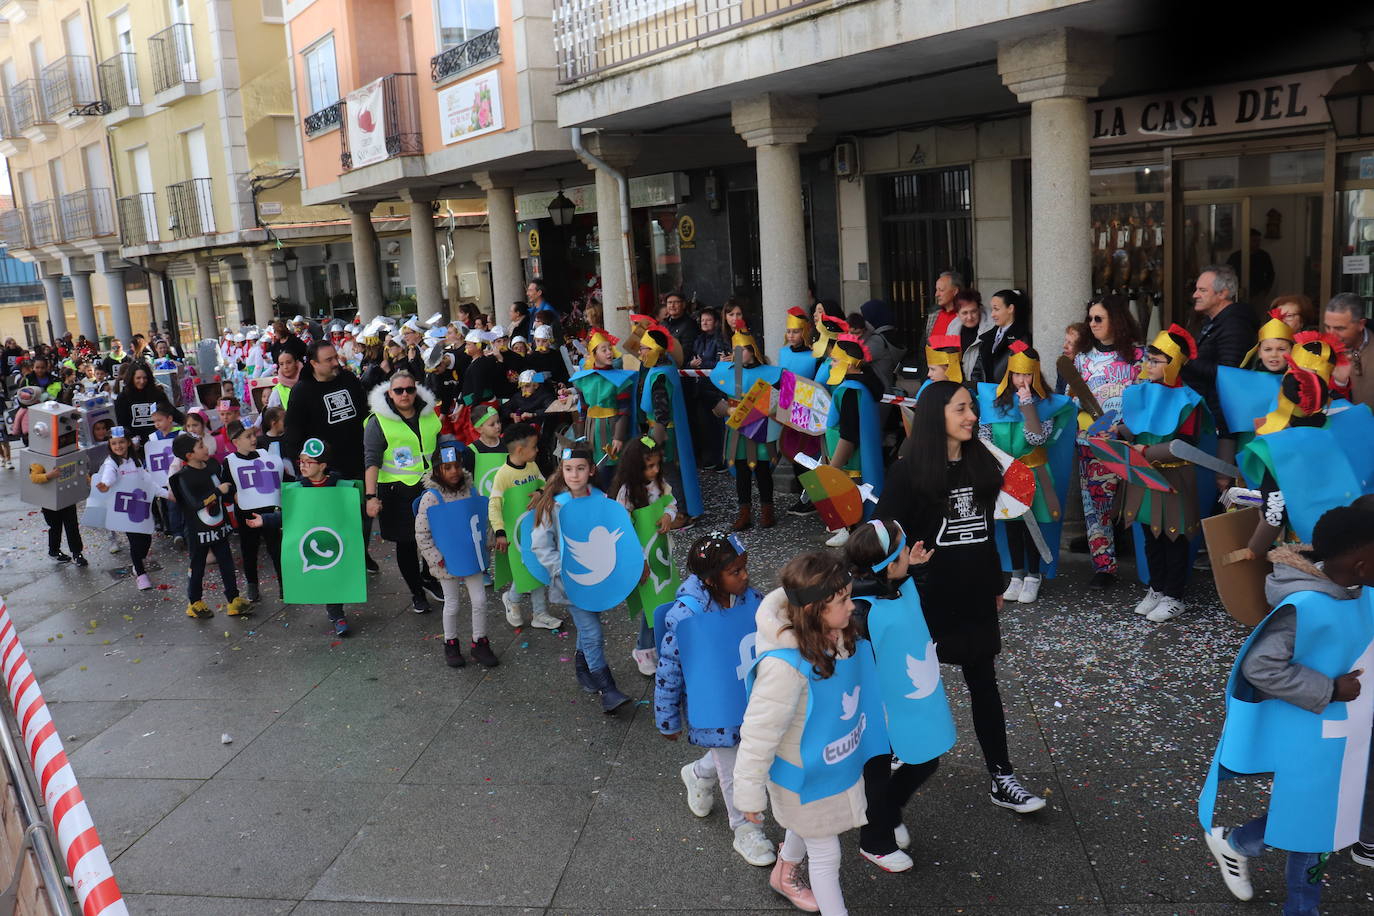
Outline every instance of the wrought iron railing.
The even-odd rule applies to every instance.
[[[113,209],[113,194],[110,188],[88,188],[64,195],[58,200],[64,241],[72,241],[107,237],[115,235],[115,223]]]
[[[336,102],[306,116],[303,121],[305,135],[309,137],[340,126],[343,106],[341,100]]]
[[[98,69],[98,78],[101,97],[111,111],[141,104],[135,53],[125,52],[115,55],[100,63]]]
[[[560,83],[570,83],[616,66],[699,40],[746,24],[817,4],[822,0],[555,0],[553,15],[555,45]]]
[[[430,59],[430,72],[432,82],[437,83],[455,74],[472,68],[501,54],[500,31],[498,26],[476,36],[460,44],[447,48]]]
[[[167,189],[170,218],[169,227],[174,238],[181,239],[214,233],[213,202],[210,178],[196,178],[170,185]]]
[[[15,124],[20,132],[39,124],[51,123],[51,119],[43,106],[41,91],[38,81],[33,78],[16,83],[10,90],[10,98]]]
[[[43,68],[41,78],[44,107],[53,116],[72,115],[100,115],[108,112],[98,90],[94,66],[91,57],[79,55],[66,55]]]
[[[198,79],[194,52],[192,29],[190,23],[177,23],[153,35],[149,39],[155,93],[159,93],[185,83],[194,82]]]
[[[13,250],[29,248],[26,223],[23,210],[17,208],[0,211],[0,239],[8,249]]]
[[[61,228],[56,211],[56,200],[44,200],[29,205],[26,210],[31,247],[36,247],[61,241]]]
[[[146,192],[119,198],[116,202],[119,222],[121,242],[126,247],[142,246],[159,240],[156,212],[156,201],[154,192]]]
[[[373,128],[383,130],[383,136],[386,158],[423,154],[423,146],[414,73],[395,73],[382,78],[380,89],[382,96],[382,124]],[[345,100],[341,100],[341,165],[344,170],[354,169],[354,158],[349,141],[350,114]]]
[[[13,139],[20,138],[22,134],[18,127],[13,114],[13,107],[6,98],[6,103],[0,106],[0,139]]]

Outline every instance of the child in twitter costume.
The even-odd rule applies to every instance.
[[[793,558],[780,572],[781,587],[765,597],[756,615],[758,658],[749,676],[749,699],[741,729],[734,778],[734,803],[748,821],[761,824],[766,803],[787,833],[769,880],[770,886],[799,909],[831,916],[847,915],[839,879],[840,833],[866,824],[863,765],[872,757],[889,751],[877,671],[869,642],[860,639],[852,617],[851,578],[846,560],[834,552],[811,552]],[[809,855],[809,888],[799,873],[801,860]]]
[[[910,572],[930,560],[932,553],[919,541],[909,545],[901,526],[895,521],[875,519],[855,529],[844,552],[854,574],[855,617],[861,633],[870,639],[876,658],[893,753],[875,756],[863,767],[868,821],[860,830],[861,856],[888,872],[908,871],[914,864],[907,852],[911,836],[902,822],[902,808],[936,770],[940,756],[954,745],[956,731],[940,675],[939,661]]]
[[[690,576],[678,588],[677,599],[663,616],[662,650],[656,663],[655,716],[659,731],[669,740],[676,740],[685,727],[689,744],[708,749],[704,757],[683,766],[680,772],[691,812],[699,817],[707,817],[713,805],[715,784],[719,782],[734,840],[733,847],[751,865],[766,866],[775,863],[774,847],[757,824],[747,821],[733,803],[733,771],[747,697],[743,678],[752,664],[757,610],[763,596],[749,586],[746,551],[736,535],[711,534],[697,540],[689,549],[686,564]]]

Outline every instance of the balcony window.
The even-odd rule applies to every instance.
[[[495,28],[497,24],[496,0],[440,0],[438,5],[439,19],[439,46],[445,49],[457,46]]]
[[[414,73],[398,73],[389,75],[349,95],[353,98],[341,101],[341,165],[346,171],[390,158],[422,154],[423,150]]]
[[[64,241],[72,241],[110,236],[114,234],[114,216],[112,210],[112,194],[109,188],[89,188],[63,195],[58,201]]]
[[[338,85],[334,40],[332,34],[304,52],[305,75],[311,112],[319,112],[337,102],[340,97]]]
[[[96,85],[94,68],[91,58],[84,56],[68,55],[45,67],[40,75],[45,109],[55,118],[70,114],[103,114],[98,109],[100,100]]]
[[[130,247],[145,245],[159,240],[155,198],[155,193],[147,192],[120,198],[117,203],[120,232],[123,245]]]
[[[476,36],[461,44],[450,47],[431,58],[431,80],[435,83],[440,83],[455,75],[474,68],[500,56],[500,28],[494,28]]]
[[[51,119],[45,109],[38,81],[31,79],[16,84],[10,91],[10,98],[15,124],[21,132],[38,125],[51,123]]]
[[[170,229],[175,240],[214,234],[213,210],[210,178],[198,178],[167,186],[170,215]]]
[[[129,51],[115,55],[99,64],[98,73],[101,96],[111,112],[141,104],[135,55]]]
[[[155,93],[160,93],[173,88],[198,81],[193,43],[192,26],[187,22],[179,22],[148,38],[152,58]]]

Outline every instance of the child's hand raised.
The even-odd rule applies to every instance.
[[[1349,702],[1359,698],[1361,691],[1361,686],[1359,678],[1363,673],[1363,669],[1358,669],[1339,676],[1335,679],[1332,697],[1333,701]]]
[[[922,565],[928,562],[933,555],[933,549],[926,549],[924,546],[924,541],[918,541],[910,545],[908,552],[908,560],[911,566]]]

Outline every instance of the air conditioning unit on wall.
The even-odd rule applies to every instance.
[[[851,177],[859,174],[860,168],[858,158],[858,150],[856,142],[848,139],[837,143],[834,150],[833,160],[834,164],[834,174],[839,177]]]

